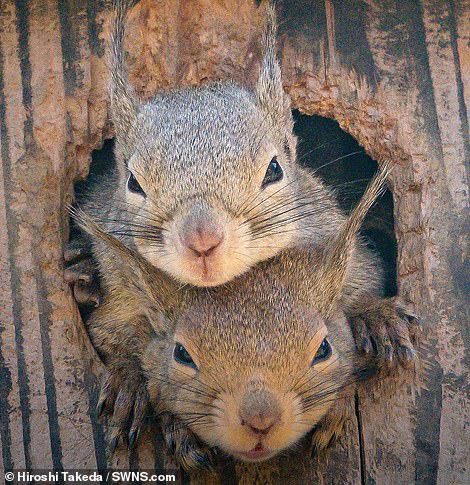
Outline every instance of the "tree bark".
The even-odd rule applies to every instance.
[[[337,120],[378,162],[393,159],[396,167],[390,181],[395,203],[395,229],[398,242],[398,282],[400,294],[412,301],[423,320],[428,342],[423,354],[428,362],[428,388],[416,396],[408,394],[385,399],[362,392],[351,406],[352,419],[348,431],[327,457],[311,459],[305,447],[266,465],[221,464],[216,475],[194,474],[191,482],[358,483],[469,483],[469,426],[468,233],[469,155],[468,126],[470,82],[470,3],[465,0],[362,0],[286,0],[278,2],[281,22],[280,49],[285,86],[296,109]],[[113,135],[108,119],[107,72],[104,56],[109,16],[109,2],[87,0],[21,0],[0,2],[0,255],[0,421],[2,465],[3,469],[142,467],[172,468],[171,459],[163,452],[160,438],[149,430],[145,444],[129,457],[122,452],[109,464],[105,449],[105,429],[96,417],[96,377],[100,364],[89,345],[73,297],[63,278],[62,248],[69,234],[65,205],[73,198],[73,183],[87,176],[92,151]],[[132,81],[143,98],[151,96],[157,89],[200,84],[215,79],[232,79],[252,86],[259,63],[262,10],[251,0],[141,0],[130,18],[128,42]]]

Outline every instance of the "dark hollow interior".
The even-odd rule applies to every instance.
[[[318,116],[305,116],[294,110],[295,132],[299,139],[298,156],[300,163],[310,168],[330,186],[335,188],[339,204],[345,212],[349,212],[359,199],[377,167],[377,163],[367,155],[354,138],[341,129],[336,121]],[[362,233],[369,246],[377,252],[383,260],[386,273],[385,295],[390,296],[396,294],[396,267],[397,245],[394,231],[393,204],[392,195],[388,189],[368,214]],[[76,184],[75,189],[78,202],[94,184],[99,183],[100,178],[111,171],[114,163],[113,150],[113,140],[106,140],[102,149],[93,151],[89,178]],[[72,226],[72,238],[75,230]]]
[[[299,139],[298,148],[298,158],[301,164],[308,167],[324,180],[327,185],[335,188],[337,199],[340,206],[347,213],[357,203],[378,166],[376,161],[371,158],[352,136],[341,129],[336,121],[318,116],[306,116],[295,110],[294,115],[295,125],[294,130]],[[394,296],[397,291],[396,270],[397,244],[394,230],[393,201],[392,193],[388,189],[369,212],[361,233],[370,248],[377,252],[384,262],[385,276],[385,296]]]

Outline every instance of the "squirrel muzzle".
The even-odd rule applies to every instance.
[[[169,256],[165,269],[177,280],[197,286],[209,287],[219,285],[248,269],[248,265],[240,267],[240,259],[234,258],[231,249],[237,247],[240,236],[239,223],[234,216],[228,213],[221,204],[201,198],[195,198],[186,203],[177,210],[169,223],[164,235],[164,249]]]

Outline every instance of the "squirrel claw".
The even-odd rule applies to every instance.
[[[363,337],[361,343],[361,350],[366,354],[368,354],[373,351],[373,346],[371,341],[370,338]]]
[[[98,418],[102,418],[104,414],[105,408],[105,399],[100,399],[100,400],[97,405],[96,410]]]
[[[201,443],[191,430],[174,416],[165,413],[161,418],[162,433],[168,450],[186,471],[190,471],[196,469],[204,469],[208,471],[213,471],[212,450],[205,445]]]
[[[385,360],[389,363],[393,362],[394,350],[392,346],[390,345],[386,345],[385,348]]]
[[[90,244],[82,237],[78,236],[69,242],[64,252],[64,259],[65,263],[64,276],[65,281],[72,286],[74,297],[79,305],[98,307],[100,303],[99,290],[99,276],[97,268],[92,258],[91,249]]]
[[[117,447],[119,440],[119,435],[114,437],[110,440],[109,447],[109,449],[111,454],[115,454],[114,453]]]
[[[67,283],[71,284],[79,282],[87,284],[91,283],[97,274],[97,270],[92,260],[91,259],[87,259],[74,264],[66,268],[64,272],[64,277]]]
[[[139,430],[138,429],[134,429],[129,433],[128,440],[128,445],[129,449],[135,448],[134,447],[134,446],[138,438],[139,432]]]
[[[102,381],[99,398],[96,409],[98,417],[101,418],[110,414],[110,410],[114,405],[116,397],[116,388],[115,379],[114,375],[110,373],[106,373]]]
[[[95,285],[91,285],[87,286],[79,282],[74,284],[73,289],[74,296],[77,302],[77,303],[85,305],[90,305],[94,307],[98,307],[100,303],[100,297],[98,293],[98,290],[94,290]]]
[[[406,367],[410,366],[411,363],[415,360],[416,356],[416,352],[414,349],[406,347],[407,346],[400,346],[398,349],[398,356],[402,364]]]
[[[377,299],[373,301],[357,314],[351,317],[352,328],[359,350],[368,355],[375,355],[378,367],[392,368],[398,366],[408,367],[415,361],[416,353],[414,346],[418,339],[418,335],[420,331],[419,320],[407,307],[399,297],[384,299]]]
[[[125,368],[123,376],[122,370],[109,370],[103,382],[97,407],[98,416],[108,415],[108,424],[112,431],[110,442],[110,452],[114,452],[120,441],[127,445],[129,449],[133,448],[137,443],[147,412],[149,401],[145,381],[139,373],[139,369],[129,370],[132,364]]]

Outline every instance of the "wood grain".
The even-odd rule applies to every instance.
[[[267,465],[247,466],[228,461],[220,465],[215,475],[200,473],[182,479],[196,483],[420,483],[461,484],[469,482],[469,418],[468,241],[469,153],[468,128],[470,81],[470,2],[466,0],[360,0],[286,0],[278,2],[281,19],[280,50],[285,86],[296,109],[335,119],[379,162],[392,159],[397,167],[391,177],[398,248],[398,283],[401,294],[410,300],[423,318],[428,344],[422,354],[429,362],[427,389],[415,396],[408,393],[385,398],[378,392],[361,391],[352,405],[348,431],[327,457],[310,459],[306,445]],[[109,2],[86,0],[18,0],[0,2],[0,260],[0,444],[2,469],[37,468],[173,467],[156,432],[148,432],[143,446],[129,457],[123,451],[109,464],[105,449],[105,429],[96,416],[96,382],[101,366],[89,343],[70,291],[62,276],[62,247],[69,234],[64,206],[73,197],[73,184],[87,175],[92,151],[113,134],[108,120],[107,73],[104,56],[109,17]],[[262,14],[255,1],[175,0],[141,0],[130,18],[128,45],[131,79],[143,98],[150,96],[158,89],[230,78],[251,86],[257,75]]]

